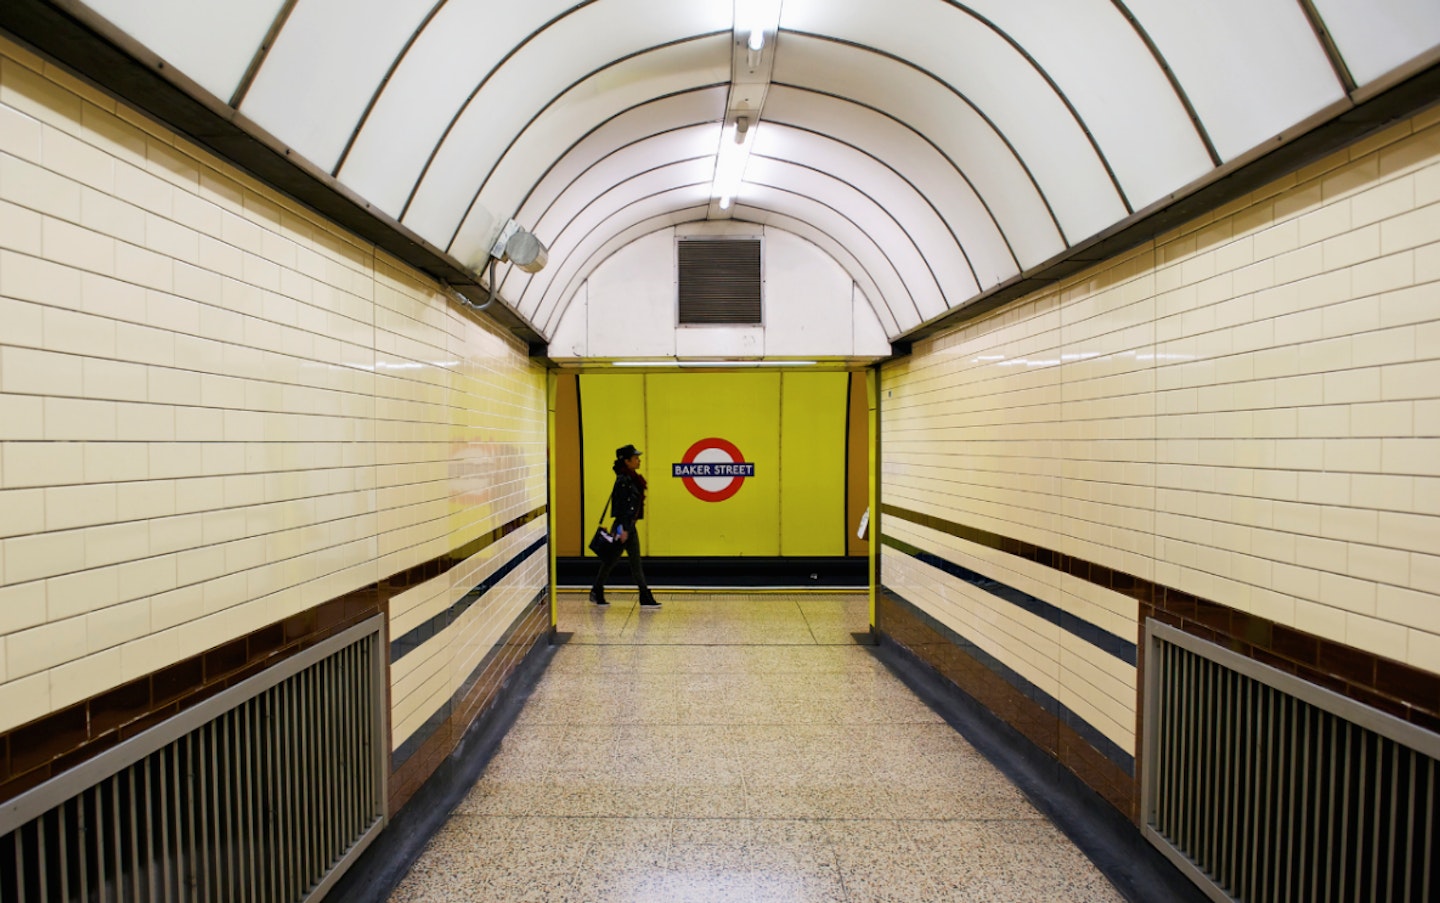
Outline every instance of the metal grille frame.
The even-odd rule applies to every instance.
[[[676,239],[677,326],[764,326],[763,293],[764,286],[763,241],[760,237],[734,235],[730,236],[681,236]]]
[[[385,826],[388,770],[384,617],[374,617],[303,651],[0,806],[0,899],[22,903],[80,900],[116,901],[249,901],[263,903],[319,900]]]
[[[1152,619],[1146,622],[1145,686],[1141,802],[1142,833],[1213,900],[1276,903],[1287,901],[1428,901],[1440,894],[1440,761],[1440,735]]]

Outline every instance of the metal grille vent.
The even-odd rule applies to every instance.
[[[318,899],[384,824],[385,777],[379,619],[373,619],[286,662],[0,807],[0,900],[22,903],[61,901],[218,901],[297,901]]]
[[[679,325],[714,324],[758,325],[762,323],[761,292],[761,241],[757,239],[685,239],[678,242]]]
[[[1146,731],[1142,806],[1146,835],[1216,901],[1431,901],[1440,898],[1440,835],[1436,826],[1440,736],[1153,621],[1148,625]]]

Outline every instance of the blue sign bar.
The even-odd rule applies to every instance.
[[[754,477],[755,464],[746,462],[694,462],[690,463],[672,463],[672,476],[684,478],[713,477]]]

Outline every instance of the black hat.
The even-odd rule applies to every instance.
[[[642,453],[632,444],[628,444],[616,449],[616,460],[622,460],[639,455]]]

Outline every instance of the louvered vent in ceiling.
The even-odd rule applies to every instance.
[[[761,239],[686,239],[678,242],[679,325],[714,324],[758,325],[762,323],[761,292]]]

